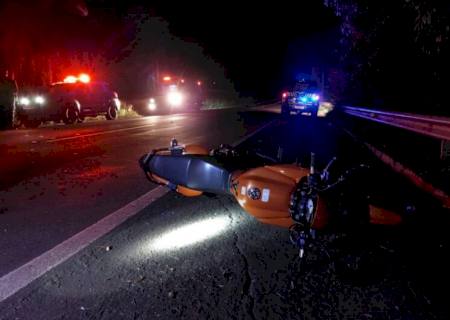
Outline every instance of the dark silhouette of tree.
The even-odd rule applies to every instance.
[[[399,1],[339,0],[326,0],[325,5],[331,8],[340,19],[341,35],[339,52],[341,65],[341,72],[346,74],[348,79],[345,93],[340,97],[342,101],[373,105],[394,109],[427,113],[450,114],[447,104],[448,99],[446,94],[450,71],[448,67],[450,26],[450,3],[442,1],[408,0]]]
[[[157,71],[200,78],[206,85],[208,79],[215,82],[216,87],[234,92],[232,84],[225,78],[223,68],[206,55],[203,48],[191,41],[181,39],[172,34],[166,21],[161,18],[153,17],[151,10],[143,6],[111,4],[106,1],[88,1],[89,9],[82,0],[41,0],[37,1],[13,0],[0,3],[0,72],[8,71],[15,76],[21,88],[28,86],[44,85],[61,80],[70,73],[76,75],[82,72],[88,72],[95,78],[106,79],[125,96],[145,94],[149,94],[149,82]]]
[[[84,28],[79,28],[88,13],[87,8],[83,0],[41,0],[35,1],[18,0],[0,2],[0,66],[1,72],[7,71],[15,76],[21,85],[37,85],[51,82],[55,74],[54,69],[60,60],[74,50],[67,45],[67,39],[81,33]]]

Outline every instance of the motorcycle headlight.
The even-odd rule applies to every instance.
[[[167,101],[170,105],[175,106],[179,106],[182,104],[183,98],[182,94],[180,92],[176,91],[172,91],[168,93],[167,97]]]
[[[27,97],[22,97],[20,98],[19,99],[19,104],[27,106],[31,103],[30,99]]]
[[[36,96],[35,98],[34,96],[34,102],[37,104],[42,105],[46,102],[45,101],[44,97],[40,96]]]

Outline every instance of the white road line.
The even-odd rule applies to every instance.
[[[85,248],[95,241],[109,232],[136,214],[167,193],[169,189],[159,186],[145,194],[90,226],[46,252],[0,278],[0,302],[4,301],[32,282]],[[262,126],[255,131],[232,144],[235,147],[264,129],[276,122],[276,119]],[[78,138],[83,136],[60,138],[58,141]],[[136,129],[140,127],[117,129],[121,131]],[[97,134],[105,134],[110,132],[102,132]],[[53,142],[58,139],[53,140],[48,141]]]
[[[80,232],[22,266],[0,278],[0,303],[11,296],[50,270],[68,259],[98,239],[118,226],[131,217],[135,215],[156,200],[160,198],[168,192],[168,189],[159,186],[145,194]]]
[[[155,126],[157,124],[148,124],[146,125],[138,126],[134,127],[117,129],[110,130],[93,133],[81,135],[67,137],[51,139],[47,140],[48,143],[50,143],[62,141],[71,140],[89,137],[102,135],[119,132],[128,131],[143,128]]]

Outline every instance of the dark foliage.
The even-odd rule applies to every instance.
[[[447,87],[450,82],[448,59],[450,52],[449,48],[450,24],[450,2],[427,0],[378,1],[358,0],[343,1],[339,0],[325,0],[325,5],[331,8],[340,19],[341,36],[339,50],[341,66],[339,71],[347,81],[344,89],[339,96],[341,102],[372,105],[394,109],[427,113],[450,114],[447,104]]]

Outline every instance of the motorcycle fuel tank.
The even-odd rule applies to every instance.
[[[291,217],[290,209],[291,203],[291,196],[295,189],[301,178],[307,176],[309,172],[307,169],[293,165],[274,165],[255,168],[238,175],[232,179],[232,193],[244,210],[248,212],[261,222],[288,228],[294,223]],[[323,216],[325,208],[320,198],[317,207],[316,217],[317,223]]]

